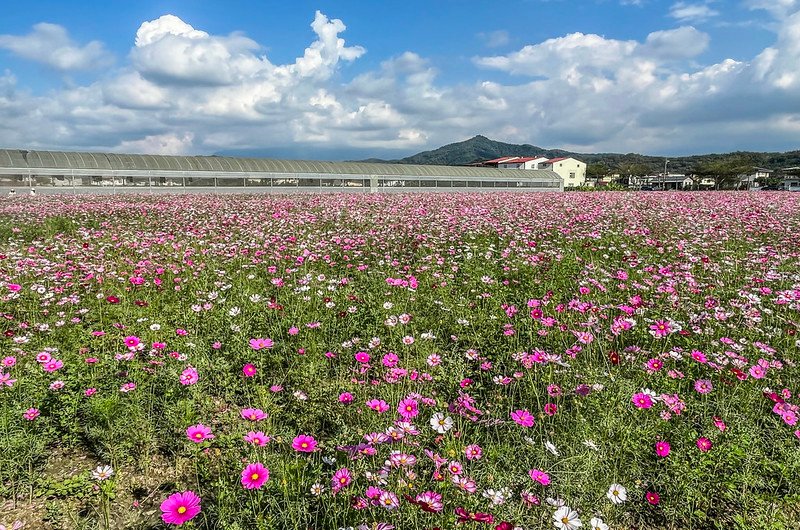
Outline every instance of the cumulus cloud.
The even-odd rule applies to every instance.
[[[311,157],[330,148],[359,148],[384,153],[391,148],[400,155],[464,139],[479,133],[502,140],[583,151],[694,152],[709,150],[758,149],[786,145],[800,133],[800,77],[795,72],[800,61],[800,9],[791,0],[781,0],[786,13],[775,19],[775,41],[752,58],[696,64],[712,44],[709,35],[689,25],[655,31],[640,40],[620,40],[593,34],[572,33],[520,47],[512,52],[473,58],[479,80],[472,83],[445,83],[432,62],[410,50],[386,59],[376,67],[348,76],[344,65],[358,60],[367,50],[344,41],[345,23],[316,12],[311,22],[307,47],[298,49],[295,58],[279,64],[268,59],[265,46],[240,33],[217,36],[169,14],[143,23],[134,37],[128,63],[86,86],[71,86],[43,95],[33,95],[19,86],[11,71],[0,76],[0,144],[32,148],[94,149],[167,153],[207,153],[229,149],[302,146],[294,156]],[[481,75],[493,70],[491,81]],[[761,10],[754,0],[748,6]]]
[[[6,49],[23,58],[41,63],[60,71],[92,70],[106,67],[113,63],[113,57],[100,41],[92,41],[82,46],[73,41],[65,28],[59,25],[47,23],[40,23],[33,26],[33,31],[25,35],[0,35],[0,48]]]
[[[111,150],[118,152],[125,153],[138,153],[168,155],[182,155],[191,152],[194,135],[190,132],[186,132],[181,135],[171,133],[167,134],[146,136],[143,138],[135,140],[126,140],[121,142]]]

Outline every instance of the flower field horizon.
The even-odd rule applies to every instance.
[[[800,518],[800,193],[605,193],[568,194],[238,195],[23,197],[0,201],[0,526],[57,529],[165,528],[232,529],[565,529],[794,529]]]

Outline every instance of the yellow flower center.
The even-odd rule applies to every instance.
[[[564,524],[568,524],[569,522],[569,521],[568,517],[562,517],[561,522]]]
[[[302,448],[306,448],[308,447],[308,443],[304,442],[300,444]]]
[[[616,496],[620,495],[619,494],[618,490],[613,490],[612,494],[616,497]]]
[[[200,439],[204,438],[203,437],[203,434],[200,432],[199,432],[195,434],[195,438]]]
[[[251,480],[255,481],[256,480],[259,478],[259,474],[257,473],[253,473],[251,476]]]
[[[180,514],[184,514],[187,510],[187,508],[183,506],[180,506],[177,510],[178,513]]]

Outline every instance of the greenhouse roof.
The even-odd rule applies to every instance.
[[[548,170],[520,170],[480,167],[342,162],[227,157],[217,156],[180,156],[48,151],[0,149],[0,168],[38,169],[89,170],[95,169],[109,171],[174,171],[178,172],[319,174],[382,176],[414,176],[518,179],[561,180],[557,174]]]

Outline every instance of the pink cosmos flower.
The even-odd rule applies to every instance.
[[[51,359],[49,362],[41,364],[44,371],[51,373],[56,371],[63,367],[63,361],[56,359]]]
[[[135,336],[128,336],[123,339],[123,340],[126,347],[133,349],[135,349],[140,343],[141,342],[139,338]]]
[[[0,387],[4,386],[4,385],[8,387],[13,387],[14,383],[18,380],[11,378],[11,374],[9,373],[0,372]]]
[[[17,292],[21,290],[21,285],[12,283],[10,283],[6,285],[7,289],[12,292]]]
[[[174,493],[161,503],[160,508],[162,512],[162,521],[168,524],[181,525],[195,517],[201,510],[201,499],[192,491]]]
[[[180,380],[181,385],[192,385],[198,382],[199,378],[199,374],[193,367],[189,366],[181,373]]]
[[[332,488],[335,493],[346,487],[352,482],[352,476],[350,472],[347,468],[339,468],[334,474],[331,481],[332,483]]]
[[[417,505],[427,512],[437,513],[443,511],[443,503],[441,494],[431,491],[426,491],[417,495],[415,499]]]
[[[97,389],[95,388],[88,388],[84,391],[84,395],[87,397],[89,397],[93,395],[97,392]]]
[[[198,443],[215,438],[215,437],[212,433],[210,428],[201,424],[196,424],[198,425],[193,425],[187,428],[186,432],[187,438],[193,442]]]
[[[529,475],[532,480],[539,483],[544,486],[550,485],[551,480],[548,474],[538,469],[529,469]]]
[[[354,399],[352,394],[348,392],[344,392],[339,395],[338,400],[340,403],[347,404],[351,403]]]
[[[698,448],[701,452],[708,452],[712,447],[712,443],[709,439],[704,437],[699,437],[696,443]]]
[[[15,366],[16,362],[16,357],[10,356],[6,356],[2,361],[2,365],[9,368]]]
[[[294,438],[292,445],[293,449],[298,452],[305,452],[309,453],[314,451],[317,445],[317,441],[311,436],[302,434]]]
[[[511,413],[511,418],[518,424],[524,427],[532,427],[535,422],[534,416],[527,410],[523,409],[521,410],[517,410]]]
[[[383,400],[373,399],[366,402],[366,405],[370,408],[380,413],[383,413],[389,410],[389,405]]]
[[[716,428],[717,427],[723,433],[726,429],[726,425],[722,419],[723,418],[717,417],[719,416],[714,416],[713,418],[713,422]]]
[[[294,336],[298,334],[300,329],[295,326],[293,326],[289,328],[288,333],[289,335]]]
[[[552,416],[556,414],[558,409],[557,404],[553,403],[547,403],[544,408],[544,413],[549,416]]]
[[[263,410],[255,408],[247,408],[240,411],[240,413],[242,418],[252,421],[260,421],[266,419],[268,416]]]
[[[392,492],[388,491],[383,491],[380,495],[378,500],[378,504],[384,508],[388,510],[393,510],[399,508],[400,505],[399,500],[396,494]]]
[[[670,444],[665,441],[658,441],[655,445],[655,450],[656,454],[660,457],[667,457],[670,452]]]
[[[670,322],[662,320],[656,320],[653,325],[649,326],[650,333],[657,338],[662,338],[668,335],[671,331]]]
[[[261,431],[255,432],[250,430],[244,437],[244,441],[253,445],[258,446],[263,446],[267,444],[271,439],[271,438]]]
[[[464,450],[466,458],[469,460],[479,460],[483,455],[482,449],[479,445],[475,444],[467,445]]]
[[[245,489],[260,489],[269,478],[269,469],[265,467],[260,463],[257,462],[247,465],[241,474],[241,483]]]
[[[385,367],[392,368],[398,365],[399,359],[397,355],[393,353],[386,353],[382,358],[382,363]]]
[[[35,420],[40,414],[39,410],[35,408],[28,408],[23,414],[23,416],[26,420],[31,421]]]
[[[764,378],[766,374],[766,369],[759,365],[753,365],[748,371],[751,376],[756,379],[760,379]]]
[[[634,405],[638,408],[643,409],[648,409],[653,406],[653,402],[651,396],[647,394],[643,393],[634,394],[631,400]]]
[[[40,364],[43,364],[49,362],[52,358],[50,354],[46,352],[41,352],[37,354],[36,359]]]
[[[252,377],[256,374],[257,370],[255,366],[252,364],[248,363],[243,366],[242,370],[245,376],[248,377]]]
[[[398,405],[397,412],[406,420],[416,417],[419,413],[418,408],[418,404],[416,400],[409,398],[404,398]]]
[[[273,347],[273,343],[272,339],[266,338],[254,338],[250,339],[249,343],[252,349],[257,350],[264,349],[268,349]]]
[[[457,476],[464,472],[464,467],[460,462],[456,460],[452,460],[447,466],[447,470],[449,471],[451,475],[455,475]]]
[[[697,380],[694,385],[694,389],[701,394],[707,394],[712,391],[713,387],[711,380]]]

